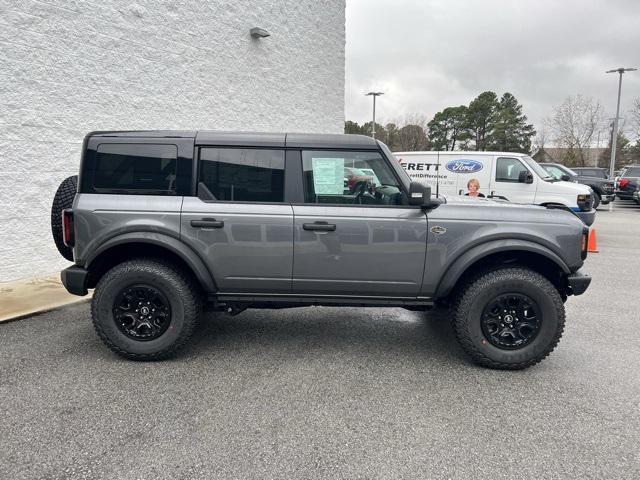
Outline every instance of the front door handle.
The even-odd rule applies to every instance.
[[[309,231],[336,231],[336,224],[329,224],[326,222],[315,222],[313,223],[303,223],[303,229]]]
[[[193,220],[190,222],[192,227],[197,228],[224,228],[224,221],[218,221],[214,218],[204,218],[199,220]]]

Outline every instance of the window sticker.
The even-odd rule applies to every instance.
[[[342,158],[313,158],[312,162],[314,189],[316,195],[342,195],[344,192],[344,168],[345,160]]]

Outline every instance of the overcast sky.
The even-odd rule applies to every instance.
[[[567,95],[584,94],[600,100],[608,117],[614,117],[617,91],[617,74],[604,74],[605,70],[621,66],[640,68],[640,0],[347,0],[346,21],[346,118],[361,123],[371,119],[371,98],[363,94],[375,89],[386,93],[377,100],[377,119],[390,120],[412,113],[424,113],[431,119],[434,113],[448,106],[467,104],[481,92],[492,89],[500,96],[506,91],[515,95],[524,108],[524,112],[536,127]],[[634,98],[640,97],[640,71],[625,74],[623,80],[621,115],[631,108]]]

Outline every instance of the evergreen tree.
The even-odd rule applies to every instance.
[[[496,113],[499,107],[498,99],[495,93],[491,91],[487,91],[482,93],[475,99],[471,102],[468,108],[468,125],[471,131],[475,150],[480,151],[487,150],[487,140],[493,131],[496,119]]]
[[[467,142],[471,137],[468,126],[468,110],[466,106],[460,106],[458,107],[449,107],[440,112],[436,113],[432,121],[428,123],[429,134],[428,138],[432,148],[435,150],[455,150],[456,147],[460,148],[464,148]]]
[[[357,122],[352,122],[354,121],[347,120],[346,122],[345,120],[344,133],[347,134],[360,134],[362,133],[362,129]]]
[[[517,100],[512,94],[507,92],[501,98],[494,115],[492,129],[487,135],[485,144],[486,150],[495,150],[509,152],[530,153],[531,147],[531,139],[536,133],[532,124],[527,124],[527,118],[522,112],[522,107]]]

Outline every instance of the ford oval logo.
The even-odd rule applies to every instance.
[[[459,160],[452,160],[448,162],[445,166],[446,169],[452,172],[457,173],[473,173],[482,170],[483,166],[481,162],[475,160],[465,159]]]

